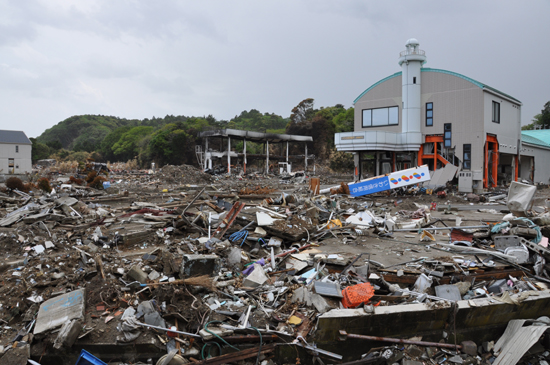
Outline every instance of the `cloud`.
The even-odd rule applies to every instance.
[[[101,91],[97,88],[92,87],[92,86],[87,84],[81,80],[80,79],[78,83],[75,87],[74,90],[74,94],[79,97],[88,99],[91,98],[95,99],[95,100],[99,101],[103,100],[103,95]]]
[[[547,92],[550,76],[546,71],[550,50],[541,43],[541,37],[550,33],[550,24],[546,20],[550,3],[538,0],[526,4],[503,0],[497,5],[471,0],[456,2],[426,1],[421,4],[407,1],[382,2],[311,0],[298,1],[216,0],[205,2],[167,0],[160,2],[145,0],[5,0],[0,3],[0,106],[6,118],[16,118],[33,130],[43,130],[74,114],[104,114],[130,118],[141,118],[167,115],[213,115],[218,119],[228,119],[244,110],[254,109],[288,116],[292,108],[305,98],[313,97],[317,107],[341,103],[349,107],[357,96],[373,83],[400,70],[396,60],[408,37],[416,37],[429,58],[426,66],[459,72],[503,91],[523,101],[523,119],[528,122],[550,98]],[[25,111],[12,114],[11,109]]]

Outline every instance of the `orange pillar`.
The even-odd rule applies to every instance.
[[[486,141],[485,145],[485,149],[484,172],[484,179],[483,177],[484,183],[484,188],[487,188],[488,186],[488,163],[489,159],[488,150],[488,146],[490,142],[487,139]]]
[[[499,154],[498,141],[496,136],[488,135],[486,137],[485,151],[484,176],[484,188],[489,188],[489,168],[493,182],[490,187],[496,187],[498,182],[497,179],[498,170]],[[492,144],[493,148],[490,150],[494,153],[492,161],[491,166],[489,166],[489,144]]]
[[[499,146],[497,141],[496,141],[494,142],[493,143],[494,147],[493,151],[494,155],[493,155],[492,172],[493,182],[492,187],[496,187],[497,185],[498,168],[499,156]]]

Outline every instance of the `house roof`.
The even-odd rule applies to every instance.
[[[454,76],[461,78],[468,81],[482,89],[487,89],[502,95],[516,101],[521,104],[519,100],[513,97],[494,88],[461,74],[447,70],[430,68],[422,68],[420,72],[432,72],[448,74]],[[378,85],[392,78],[396,77],[401,76],[402,72],[401,71],[393,74],[377,82],[369,87],[354,100],[354,104],[369,91]]]
[[[32,144],[32,143],[23,131],[1,130],[0,131],[0,143],[26,144]]]
[[[544,147],[550,147],[550,130],[526,130],[521,132],[521,136],[522,142],[528,143]]]

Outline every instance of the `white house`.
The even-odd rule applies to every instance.
[[[550,129],[544,129],[542,130],[530,130],[522,131],[521,169],[521,177],[530,181],[537,183],[550,184],[550,164],[547,162],[550,161]]]
[[[24,132],[20,131],[0,130],[0,174],[20,174],[28,172],[32,172],[32,160],[31,158],[32,146],[31,142]]]

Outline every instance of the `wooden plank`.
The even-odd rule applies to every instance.
[[[218,213],[222,213],[224,210],[216,205],[209,201],[204,201],[205,204]]]

